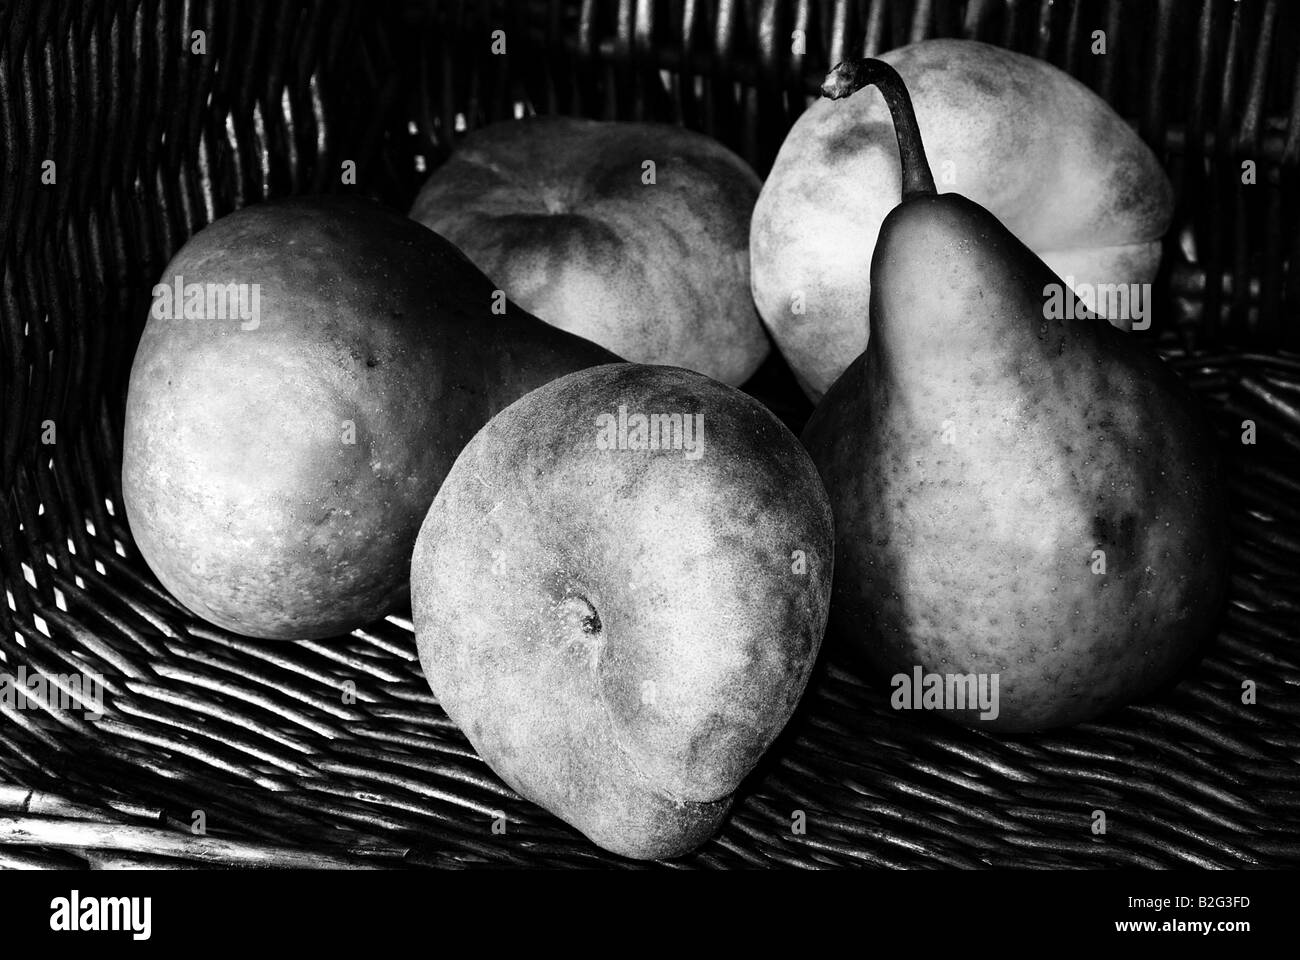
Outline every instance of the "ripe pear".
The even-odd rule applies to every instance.
[[[825,630],[833,567],[831,510],[814,466],[794,435],[752,398],[699,374],[677,368],[614,363],[562,377],[526,395],[486,424],[460,455],[433,503],[416,542],[411,575],[412,608],[420,661],[434,695],[481,755],[512,788],[572,824],[605,849],[633,858],[674,857],[704,842],[725,816],[738,785],[785,725],[805,687]]]
[[[1041,59],[971,40],[935,37],[881,55],[906,81],[940,191],[954,191],[986,207],[1089,301],[1091,285],[1149,282],[1159,266],[1161,243],[1173,213],[1174,191],[1156,155],[1114,109],[1079,80]],[[871,89],[845,103],[815,102],[799,116],[783,143],[755,207],[751,231],[751,271],[755,303],[781,351],[811,399],[818,400],[868,343],[869,276],[858,264],[859,253],[872,249],[884,218],[899,200],[900,171],[887,105]],[[1132,321],[1118,314],[1111,321],[1127,330]],[[1108,302],[1088,304],[1107,314]]]
[[[135,355],[127,397],[122,481],[126,512],[136,546],[164,586],[192,612],[232,632],[262,638],[323,638],[348,631],[385,615],[406,602],[411,548],[428,507],[460,449],[491,416],[531,389],[561,374],[619,358],[594,344],[546,324],[501,299],[492,283],[452,244],[415,222],[366,199],[300,198],[244,207],[192,236],[168,265]],[[208,308],[213,292],[243,289],[247,318]],[[198,291],[198,298],[167,296],[173,287]]]
[[[430,175],[414,204],[410,215],[456,244],[521,307],[547,322],[603,345],[629,361],[682,366],[737,386],[754,374],[770,351],[770,343],[750,296],[749,220],[762,183],[744,161],[711,137],[670,124],[602,121],[563,117],[535,117],[495,123],[466,135],[449,160]]]
[[[891,68],[871,60],[842,65],[829,76],[824,93],[843,97],[869,82],[880,86],[894,115],[904,170],[904,200],[885,219],[870,263],[872,335],[864,352],[833,385],[807,426],[803,438],[828,488],[836,519],[836,566],[830,635],[847,637],[882,674],[985,674],[998,677],[998,716],[980,721],[975,711],[954,711],[951,718],[1017,732],[1081,722],[1153,691],[1186,661],[1212,630],[1225,591],[1225,519],[1214,439],[1181,381],[1164,362],[1101,317],[1064,319],[1050,308],[1064,283],[990,212],[959,194],[936,195],[905,88]]]

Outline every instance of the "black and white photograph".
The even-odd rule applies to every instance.
[[[16,949],[349,948],[424,942],[543,949],[677,937],[733,924],[758,940],[780,927],[814,957],[845,936],[968,950],[973,942],[1247,951],[1286,941],[1300,847],[1300,5],[1287,0],[0,0],[0,868],[0,915]],[[556,934],[589,913],[631,927]]]

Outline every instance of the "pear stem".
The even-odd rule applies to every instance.
[[[902,197],[904,201],[921,196],[934,196],[937,192],[925,152],[910,96],[899,74],[888,64],[878,59],[862,58],[842,62],[832,69],[822,84],[821,93],[829,99],[843,99],[872,84],[878,88],[890,112],[898,143],[902,172]]]

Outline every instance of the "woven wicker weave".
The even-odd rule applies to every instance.
[[[163,592],[135,551],[119,505],[120,434],[125,379],[153,284],[173,252],[199,227],[239,206],[282,193],[362,190],[405,210],[427,170],[454,148],[455,131],[521,110],[677,121],[720,137],[763,172],[828,64],[930,35],[972,36],[1044,57],[1082,78],[1133,120],[1167,165],[1181,199],[1160,279],[1153,342],[1176,362],[1213,412],[1231,467],[1235,566],[1230,608],[1208,656],[1166,694],[1100,722],[1049,735],[1000,738],[898,713],[845,667],[824,663],[794,721],[746,787],[724,831],[680,866],[936,866],[1275,865],[1300,863],[1300,359],[1300,190],[1300,9],[1279,0],[1152,0],[1148,3],[974,0],[970,3],[789,0],[455,3],[222,2],[21,0],[0,4],[0,575],[11,604],[0,604],[3,670],[104,676],[106,714],[0,707],[0,863],[34,867],[216,864],[626,865],[503,787],[438,708],[418,670],[409,622],[397,617],[335,641],[290,643],[237,639],[195,620]],[[752,387],[795,426],[808,410],[778,363]],[[357,162],[357,187],[339,184],[343,161]],[[506,30],[507,56],[490,54],[493,29]],[[1106,31],[1107,55],[1089,52],[1094,29]],[[1257,422],[1257,444],[1239,442],[1246,419]],[[1256,162],[1256,184],[1242,185],[1244,160]],[[1093,834],[1094,810],[1106,811],[1107,833]],[[41,183],[44,160],[55,161],[56,183]],[[1257,702],[1243,703],[1243,682],[1254,681]],[[201,810],[207,833],[190,830]]]

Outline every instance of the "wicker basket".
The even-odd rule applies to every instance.
[[[764,0],[357,4],[304,0],[202,4],[164,0],[0,2],[0,483],[0,573],[9,602],[0,605],[2,669],[49,677],[86,672],[104,677],[104,713],[0,707],[0,864],[38,867],[224,864],[626,865],[501,785],[439,709],[418,670],[409,622],[398,616],[330,642],[265,642],[230,636],[191,617],[160,588],[134,549],[120,506],[120,442],[126,377],[154,281],[189,234],[238,206],[286,193],[362,190],[406,210],[427,170],[454,149],[457,131],[520,111],[671,120],[716,135],[764,171],[828,64],[929,36],[970,36],[1045,57],[1083,79],[1134,122],[1168,167],[1179,197],[1149,339],[1179,366],[1215,416],[1231,467],[1235,566],[1230,606],[1212,650],[1171,691],[1101,722],[1039,737],[998,737],[899,715],[844,667],[823,663],[796,718],[749,782],[721,835],[678,865],[753,866],[1256,866],[1300,863],[1300,355],[1300,195],[1299,8],[1279,0],[1151,0],[1147,3],[1044,0]],[[750,386],[795,426],[809,411],[777,361]],[[357,187],[340,185],[342,161],[357,162]],[[506,31],[507,55],[491,54],[491,31]],[[1108,54],[1091,54],[1093,30],[1106,31]],[[1257,422],[1257,444],[1239,442],[1245,419]],[[1094,833],[1094,810],[1106,811],[1107,832]],[[1242,184],[1245,160],[1255,162],[1256,183]]]

